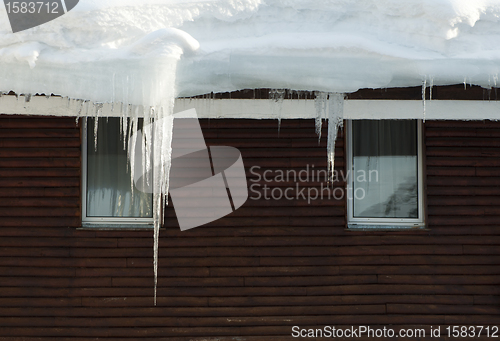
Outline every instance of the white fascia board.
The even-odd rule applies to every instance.
[[[415,100],[344,100],[344,119],[421,119],[446,120],[500,120],[500,101],[482,101],[434,100],[425,102],[425,116],[423,101]],[[254,119],[277,119],[277,104],[271,100],[235,99],[216,100],[200,99],[177,99],[175,103],[175,113],[190,109],[195,108],[199,118],[231,118]],[[284,100],[281,110],[281,119],[311,119],[317,117],[314,100]]]
[[[419,100],[345,100],[344,107],[344,119],[416,119],[443,120],[500,120],[500,101],[438,100],[429,100],[425,102],[425,118],[424,114],[424,102]],[[180,98],[175,100],[174,112],[180,112],[195,108],[199,118],[227,118],[250,119],[277,119],[279,111],[282,119],[309,119],[316,118],[316,112],[314,100],[295,99],[284,99],[280,110],[278,103],[267,99],[198,99]],[[26,115],[67,116],[73,117],[80,116],[95,116],[96,106],[89,102],[84,102],[61,97],[34,96],[27,102],[24,96],[15,96],[5,95],[0,98],[0,113],[13,115],[19,114]],[[113,105],[106,103],[100,106],[99,116],[106,117],[121,117],[121,104]]]

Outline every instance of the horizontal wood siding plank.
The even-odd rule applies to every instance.
[[[12,207],[5,208],[0,206],[0,217],[16,217],[20,216],[29,217],[71,217],[80,217],[80,211],[78,207],[74,208],[63,208],[53,207],[48,209],[44,207],[39,208],[37,207],[24,208]]]
[[[64,187],[53,187],[49,188],[1,188],[0,193],[0,197],[4,198],[13,199],[13,200],[28,197],[29,199],[36,198],[63,197],[75,197],[79,198],[80,194],[80,189],[74,187],[70,188]]]
[[[26,138],[24,137],[33,138],[79,138],[79,130],[75,129],[41,129],[37,128],[15,129],[8,129],[0,128],[0,136],[3,138]]]
[[[0,157],[17,157],[24,158],[28,157],[35,158],[41,157],[52,158],[63,157],[61,158],[74,157],[80,157],[80,148],[50,148],[46,147],[44,148],[0,148]]]
[[[229,307],[174,307],[167,309],[159,309],[151,307],[123,308],[109,307],[100,307],[96,308],[84,307],[78,307],[68,308],[64,306],[60,307],[55,307],[51,309],[35,308],[28,310],[16,307],[12,308],[0,308],[0,317],[24,317],[28,316],[47,317],[51,316],[64,317],[92,317],[98,315],[105,317],[136,317],[140,318],[147,317],[202,317],[211,316],[215,317],[246,316],[278,316],[283,315],[283,309],[279,307],[245,307],[241,308]],[[361,306],[357,305],[342,305],[340,306],[309,306],[287,307],[288,315],[292,316],[323,315],[360,314],[378,314],[385,313],[385,305],[365,305]],[[493,311],[492,307],[484,307],[484,309],[489,309]]]
[[[80,178],[67,178],[63,177],[45,178],[35,178],[28,177],[24,178],[0,178],[0,187],[27,187],[31,188],[36,187],[78,187],[80,182]]]
[[[0,169],[0,176],[3,177],[13,178],[36,177],[73,177],[80,178],[81,174],[79,168],[38,168],[31,169],[23,168],[7,168],[5,169]]]
[[[48,168],[52,167],[57,168],[80,168],[81,164],[79,158],[12,158],[0,158],[0,167],[5,168]]]
[[[81,217],[36,217],[36,219],[32,217],[0,217],[0,226],[17,227],[73,227],[81,225]]]
[[[81,143],[79,139],[71,138],[41,138],[37,137],[31,138],[27,137],[11,138],[6,138],[2,136],[0,138],[0,147],[3,148],[62,148],[81,148]]]
[[[67,118],[55,117],[32,117],[28,119],[24,117],[3,116],[1,119],[1,127],[3,128],[18,129],[22,130],[29,129],[40,129],[55,128],[69,130],[74,129],[78,129],[77,123],[73,120]]]
[[[500,311],[499,307],[475,305],[476,306],[466,305],[438,305],[416,304],[387,304],[387,312],[391,314],[443,314],[458,315],[462,314],[481,315],[498,315]]]
[[[78,197],[66,198],[28,197],[24,197],[10,198],[0,197],[0,207],[56,207],[60,208],[69,207],[80,207],[80,200]]]

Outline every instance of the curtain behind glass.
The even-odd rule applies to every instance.
[[[122,217],[145,218],[152,217],[152,195],[134,189],[133,202],[132,198],[130,172],[128,164],[127,152],[123,148],[123,141],[120,135],[120,118],[99,118],[98,126],[97,149],[95,148],[94,135],[94,127],[95,119],[89,117],[87,127],[87,217]]]
[[[413,120],[356,120],[352,122],[353,146],[353,191],[355,195],[353,201],[355,218],[418,218],[418,169],[417,146],[417,122]]]

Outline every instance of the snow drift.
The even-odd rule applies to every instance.
[[[177,1],[173,0],[126,1],[110,0],[86,0],[62,17],[41,26],[14,34],[10,30],[5,9],[0,12],[0,90],[21,93],[51,93],[98,102],[125,102],[133,104],[156,105],[173,96],[186,96],[248,88],[281,88],[338,92],[352,92],[362,88],[402,87],[420,85],[424,80],[435,85],[455,84],[465,82],[488,87],[496,85],[500,64],[500,2],[492,0],[360,0],[335,0],[316,2],[301,0],[264,1],[260,0]]]

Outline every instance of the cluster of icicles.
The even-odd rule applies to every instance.
[[[150,174],[153,166],[155,170],[153,179],[145,179],[151,182],[153,197],[154,243],[154,305],[157,301],[158,254],[159,229],[163,220],[163,207],[168,203],[169,177],[172,151],[171,146],[173,130],[173,100],[166,105],[147,108],[140,105],[134,105],[118,103],[105,104],[82,100],[66,99],[68,109],[74,110],[65,116],[76,116],[77,124],[80,117],[86,120],[89,116],[96,118],[94,126],[95,146],[97,146],[98,117],[103,117],[103,107],[109,105],[114,116],[120,116],[120,134],[123,141],[123,148],[126,149],[127,141],[134,147],[139,142],[142,149],[142,174]],[[299,98],[314,99],[316,114],[315,125],[319,140],[321,137],[323,121],[328,121],[327,149],[328,181],[333,183],[335,150],[335,143],[338,131],[343,125],[344,94],[332,92],[286,91],[282,89],[271,89],[269,95],[269,99],[272,103],[273,116],[281,123],[283,101],[287,93]],[[129,151],[132,198],[134,191],[134,174],[137,170],[134,154]],[[427,78],[422,83],[422,98],[424,118],[425,120],[425,109]],[[139,127],[139,118],[143,118],[142,141],[135,141]],[[24,95],[25,106],[28,110],[32,95]],[[430,79],[430,97],[432,100],[432,79]],[[7,93],[0,93],[1,97]],[[150,161],[154,159],[154,165]],[[77,108],[77,112],[73,111]]]
[[[130,105],[112,105],[111,111],[120,113],[120,135],[123,142],[123,149],[128,151],[130,167],[132,202],[134,198],[135,179],[140,178],[147,184],[141,187],[150,188],[153,196],[153,223],[154,227],[153,238],[154,243],[153,250],[154,284],[154,305],[157,305],[158,257],[159,230],[164,219],[163,208],[168,203],[169,177],[171,165],[173,125],[173,102],[166,107],[162,106],[145,108],[144,106]],[[92,104],[87,101],[81,101],[81,106],[76,119],[91,117],[95,117],[94,130],[94,147],[97,148],[98,117],[102,117],[103,104]],[[137,147],[141,150],[141,160],[142,164],[137,167],[136,163]],[[139,121],[143,117],[142,134],[137,134],[140,126]],[[138,177],[136,173],[138,170],[142,173]],[[138,136],[142,137],[142,141],[137,141]]]
[[[24,94],[19,95],[15,94],[14,105],[17,109],[19,114],[27,114],[40,113],[36,99],[43,97],[57,101],[53,105],[55,109],[48,108],[44,115],[65,116],[76,116],[76,125],[82,118],[86,124],[87,117],[94,118],[94,146],[97,150],[98,138],[99,118],[112,117],[120,117],[120,134],[123,144],[123,149],[127,151],[130,163],[127,169],[130,173],[131,181],[131,199],[134,200],[134,179],[142,178],[142,188],[148,188],[148,192],[152,192],[153,198],[154,244],[154,304],[156,305],[158,269],[158,251],[159,231],[163,218],[163,208],[168,202],[169,178],[172,150],[171,146],[173,131],[173,114],[174,98],[160,105],[147,107],[142,105],[135,105],[119,103],[97,103],[87,100],[71,99],[66,97]],[[8,92],[0,92],[0,100],[4,100],[13,105],[13,96],[7,96]],[[140,155],[142,160],[135,160],[136,155]],[[141,136],[142,140],[138,141],[136,136]],[[140,128],[141,133],[137,134]]]
[[[164,219],[163,209],[168,202],[169,176],[171,167],[173,124],[173,103],[166,108],[162,106],[146,108],[142,106],[134,106],[130,105],[120,106],[120,130],[124,150],[126,149],[128,140],[128,153],[130,164],[131,187],[132,201],[134,197],[134,180],[140,178],[148,185],[142,187],[150,188],[153,196],[153,221],[154,227],[153,238],[154,242],[153,251],[154,283],[154,306],[157,302],[158,258],[159,230]],[[98,119],[102,107],[97,106],[95,113],[94,135],[96,140],[94,142],[96,148],[97,142]],[[139,146],[142,164],[139,169],[136,165],[137,146]],[[139,118],[143,118],[142,134],[137,134],[139,125]],[[138,136],[142,136],[142,141],[137,141]],[[142,173],[138,176],[134,173],[138,171]]]
[[[305,98],[303,99],[314,98],[316,115],[315,124],[319,144],[321,137],[323,121],[328,120],[327,148],[328,182],[333,184],[334,171],[335,142],[337,137],[338,129],[343,127],[343,121],[344,93],[324,92],[293,91],[288,93],[290,97]],[[269,93],[269,98],[271,101],[272,115],[278,119],[278,132],[280,129],[282,114],[282,104],[287,92],[285,89],[271,89]]]

